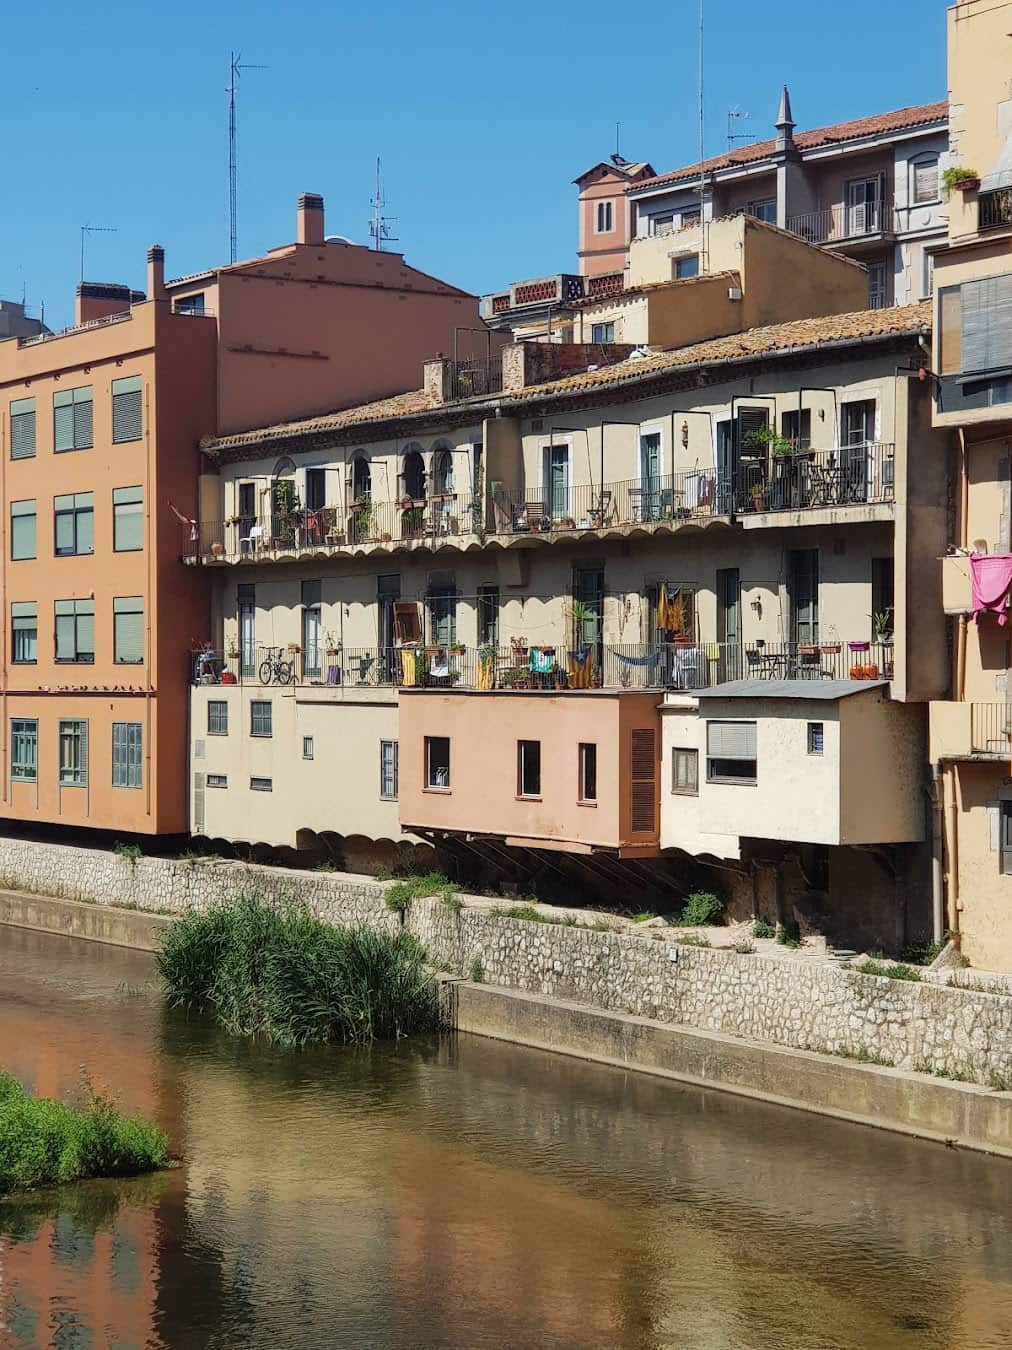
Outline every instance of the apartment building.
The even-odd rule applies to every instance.
[[[447,362],[429,362],[421,390],[342,413],[211,439],[203,449],[218,508],[181,552],[213,585],[212,643],[191,654],[191,811],[195,834],[318,851],[361,866],[422,840],[471,880],[551,874],[570,887],[627,894],[631,888],[677,892],[701,867],[744,914],[802,915],[832,936],[894,948],[926,921],[918,906],[927,897],[926,706],[946,685],[938,557],[946,530],[944,437],[931,429],[930,383],[920,378],[930,333],[929,305],[786,323],[593,368],[586,348],[524,345],[504,352],[501,394],[453,400]]]
[[[950,930],[959,934],[962,951],[975,966],[1012,971],[1012,792],[1009,761],[1012,754],[1012,659],[1007,621],[1012,563],[1009,454],[1012,437],[1012,88],[1012,3],[1008,0],[963,0],[949,9],[950,162],[963,175],[951,194],[948,245],[937,256],[934,341],[935,425],[948,437],[953,468],[951,524],[947,553],[941,563],[944,611],[949,616],[951,652],[950,699],[932,706],[930,751],[935,775],[936,829],[935,903]]]
[[[201,438],[267,417],[286,417],[379,395],[396,388],[430,351],[450,348],[456,326],[474,319],[475,299],[407,266],[401,257],[324,240],[322,199],[307,193],[299,200],[296,243],[271,251],[266,257],[166,283],[162,248],[149,250],[145,293],[121,285],[85,282],[78,287],[75,326],[59,334],[41,330],[0,341],[0,452],[3,462],[3,519],[2,778],[0,817],[149,834],[185,832],[187,824],[186,762],[179,750],[188,712],[187,667],[178,644],[201,641],[209,629],[206,578],[179,568],[179,519],[199,520],[197,447]]]
[[[560,337],[560,310],[574,302],[589,301],[646,283],[654,284],[715,271],[711,225],[741,213],[777,226],[814,245],[857,260],[867,269],[863,306],[878,307],[909,304],[930,296],[934,256],[946,238],[946,204],[940,184],[948,150],[948,104],[943,101],[896,110],[797,133],[787,88],[782,89],[774,137],[658,175],[647,164],[597,165],[578,179],[578,272],[529,279],[482,298],[482,314],[490,325],[527,336]]]

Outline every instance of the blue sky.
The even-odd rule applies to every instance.
[[[575,175],[614,149],[614,123],[620,120],[622,153],[663,170],[694,160],[696,149],[696,0],[630,7],[597,0],[514,0],[510,6],[430,0],[426,3],[279,5],[252,0],[144,6],[114,0],[89,8],[59,1],[9,7],[4,72],[4,181],[19,188],[0,205],[0,296],[18,299],[25,286],[31,313],[43,299],[51,326],[71,322],[83,223],[117,227],[89,238],[87,278],[144,286],[144,252],[153,241],[165,245],[170,277],[228,260],[226,78],[231,47],[269,69],[248,72],[241,85],[239,112],[239,254],[246,257],[293,238],[295,201],[300,191],[320,191],[327,200],[327,230],[365,243],[376,154],[382,155],[388,208],[409,263],[480,293],[532,275],[575,269]],[[737,128],[769,136],[781,83],[787,80],[800,129],[945,96],[945,0],[849,0],[845,7],[810,7],[793,0],[706,0],[706,153],[724,149],[729,107],[751,113]]]

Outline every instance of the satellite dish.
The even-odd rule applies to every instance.
[[[325,243],[339,243],[354,246],[354,241],[345,236],[337,235],[331,235],[329,236],[325,236]]]

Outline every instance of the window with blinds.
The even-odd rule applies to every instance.
[[[114,443],[118,443],[139,440],[142,435],[142,377],[136,376],[117,379],[112,382],[112,438]]]
[[[61,452],[93,447],[93,394],[91,385],[73,389],[60,391],[54,394],[53,404],[54,414],[54,452]]]
[[[714,783],[724,782],[754,784],[757,778],[756,727],[755,721],[707,721],[707,781]]]
[[[631,800],[630,820],[632,833],[654,833],[656,828],[657,785],[656,734],[653,728],[636,728],[630,732],[630,788]]]
[[[193,809],[192,830],[194,834],[203,834],[205,829],[205,782],[210,786],[220,786],[216,783],[212,784],[203,772],[195,772],[193,776]],[[224,782],[220,785],[224,787]]]
[[[912,166],[912,199],[914,205],[931,203],[937,200],[939,196],[939,184],[938,161],[936,157],[915,162]]]
[[[36,555],[36,500],[15,501],[11,503],[11,560],[35,559]]]
[[[113,722],[112,727],[112,787],[117,788],[139,789],[142,785],[142,724],[138,722]]]
[[[1012,273],[967,283],[960,288],[962,313],[961,356],[961,371],[966,372],[989,372],[1012,366]]]
[[[120,664],[140,664],[143,660],[143,597],[120,597],[113,600],[114,630],[114,662]]]
[[[55,660],[59,662],[94,663],[94,600],[55,600]]]
[[[398,795],[398,742],[393,740],[380,740],[380,798],[387,800],[396,800]]]
[[[255,700],[251,702],[250,708],[251,712],[250,734],[255,737],[272,737],[272,705],[270,701]]]
[[[228,703],[224,700],[209,700],[207,707],[207,730],[209,735],[228,735]]]
[[[15,663],[34,663],[37,659],[37,602],[11,602],[12,630],[12,658]]]
[[[10,403],[10,433],[11,459],[20,459],[34,457],[36,453],[36,401],[34,397],[14,400]]]
[[[140,551],[143,547],[143,488],[139,486],[113,489],[113,541],[114,551]]]
[[[88,781],[88,720],[61,720],[59,724],[59,782],[61,786],[86,786]]]
[[[698,751],[694,749],[676,749],[672,752],[672,792],[681,795],[698,795]]]

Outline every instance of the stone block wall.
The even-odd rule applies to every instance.
[[[929,982],[905,982],[860,974],[817,959],[795,959],[685,946],[642,933],[616,933],[505,918],[491,913],[489,902],[476,899],[457,913],[437,899],[414,901],[402,922],[424,942],[436,966],[467,978],[477,963],[486,982],[599,1008],[793,1048],[868,1058],[999,1086],[1012,1085],[1012,997]],[[386,883],[347,874],[307,873],[228,862],[140,858],[135,863],[106,851],[0,838],[0,886],[71,899],[171,913],[204,908],[252,887],[273,898],[300,899],[326,921],[395,930],[402,920],[385,906]]]

